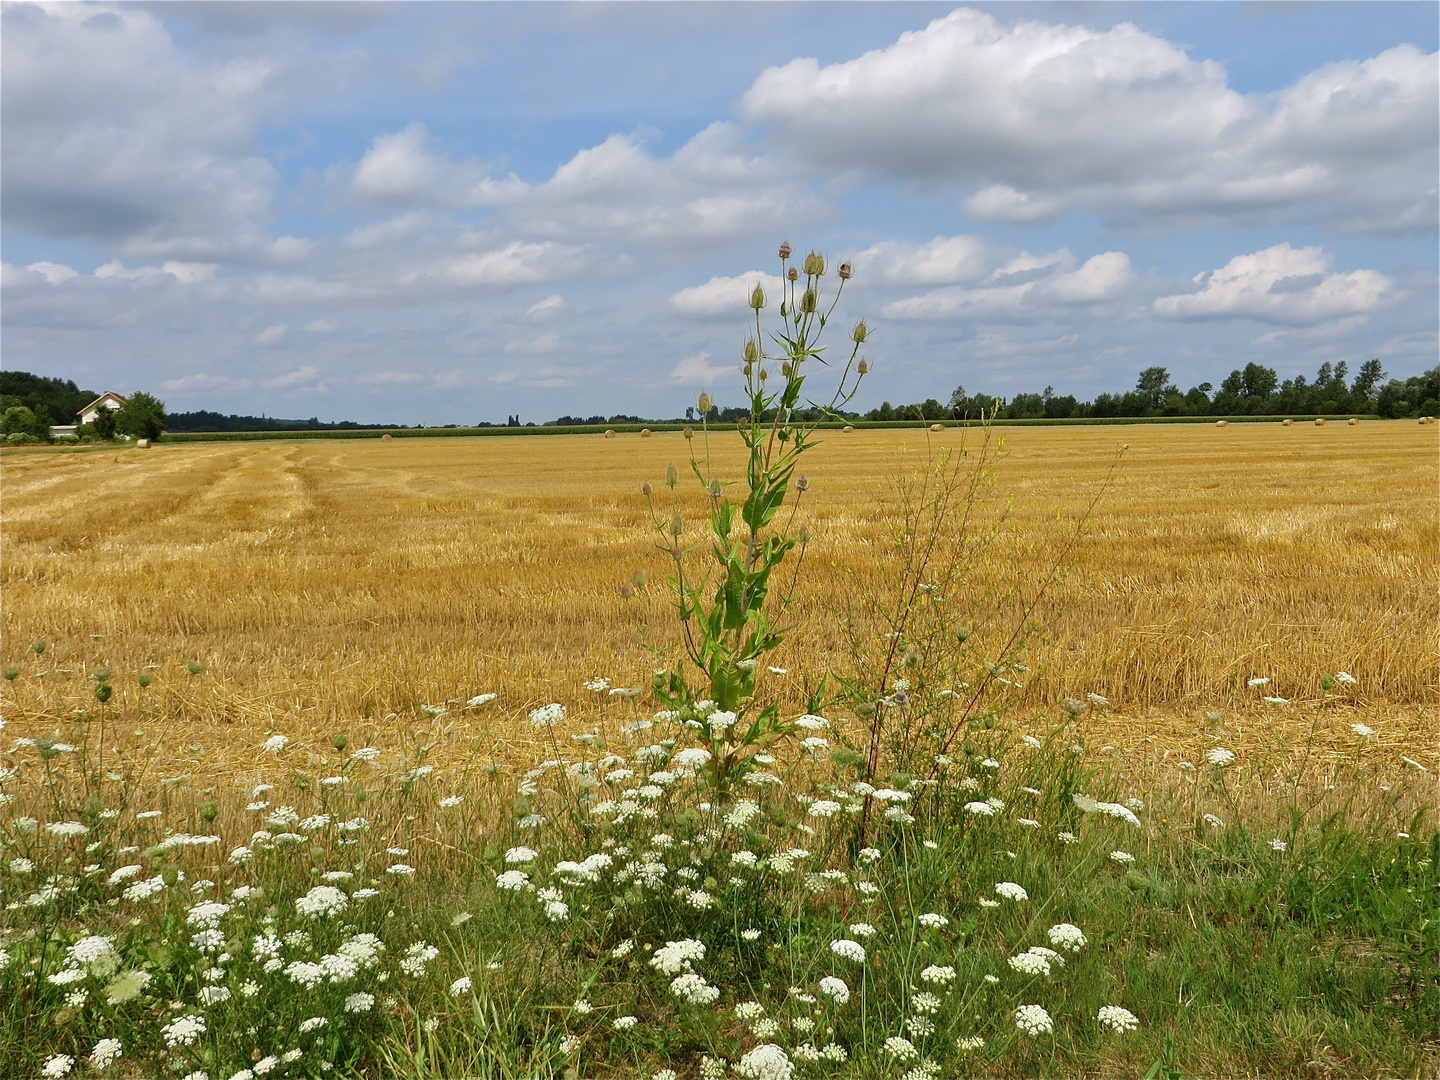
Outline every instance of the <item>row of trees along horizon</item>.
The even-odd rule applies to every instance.
[[[937,398],[896,406],[887,401],[866,412],[842,412],[837,415],[851,421],[938,421],[989,418],[998,420],[1238,416],[1331,415],[1343,414],[1398,419],[1440,414],[1440,366],[1408,379],[1386,379],[1380,359],[1369,359],[1350,380],[1347,362],[1322,363],[1312,382],[1303,375],[1281,381],[1275,370],[1253,362],[1232,371],[1217,389],[1207,381],[1182,392],[1162,365],[1141,370],[1134,389],[1123,393],[1101,393],[1092,402],[1054,393],[1054,388],[1002,398],[957,387],[944,404]],[[137,390],[117,412],[76,429],[80,439],[106,441],[118,435],[154,439],[162,432],[210,432],[407,429],[407,425],[346,421],[328,422],[239,415],[206,411],[166,413],[163,401]],[[75,422],[80,411],[100,395],[78,387],[74,382],[17,371],[0,371],[0,436],[11,442],[50,441],[50,426]],[[478,428],[606,425],[701,421],[693,405],[671,420],[626,414],[558,417],[538,425],[511,414],[504,425],[483,421],[470,426]],[[749,414],[745,408],[713,406],[705,420],[718,423],[735,422]],[[801,410],[796,419],[821,420],[818,410]]]

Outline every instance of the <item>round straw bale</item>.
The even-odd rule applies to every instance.
[[[1351,417],[1347,422],[1347,426],[1358,426],[1359,421],[1358,418]]]
[[[151,440],[147,438],[142,438],[137,441],[137,448],[143,449],[147,449],[151,447]]]
[[[929,430],[933,433],[944,431],[944,425],[939,423],[935,423],[930,426]]]
[[[652,434],[649,428],[645,428],[640,431],[640,436],[643,438],[650,438]]]
[[[384,443],[390,443],[394,441],[393,435],[386,433],[381,436],[380,442]]]
[[[1282,421],[1282,426],[1293,426],[1293,419],[1289,418]]]
[[[854,432],[854,428],[853,425],[845,425],[843,428],[843,433],[849,434]]]
[[[1222,419],[1216,422],[1216,427],[1222,427],[1229,426],[1229,421]]]
[[[616,437],[616,432],[612,429],[607,429],[604,434],[605,439],[612,439]]]
[[[1317,417],[1314,422],[1314,425],[1318,427],[1325,426],[1327,420],[1323,417]]]

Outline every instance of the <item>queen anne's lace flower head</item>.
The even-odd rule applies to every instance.
[[[826,976],[819,981],[819,989],[821,993],[831,998],[838,1005],[843,1005],[847,1003],[850,997],[850,991],[847,985],[842,979],[832,976]]]
[[[793,1064],[783,1048],[773,1043],[763,1043],[749,1051],[736,1063],[735,1070],[738,1075],[749,1080],[790,1080],[793,1074]]]
[[[1020,1006],[1016,1011],[1015,1016],[1016,1025],[1020,1030],[1033,1037],[1053,1031],[1053,1021],[1047,1011],[1038,1005],[1028,1004]]]
[[[1048,936],[1052,944],[1057,948],[1072,952],[1077,952],[1087,944],[1087,940],[1080,928],[1068,923],[1061,923],[1052,926],[1048,932]]]
[[[1097,1015],[1099,1022],[1117,1032],[1124,1033],[1138,1028],[1138,1019],[1128,1010],[1122,1007],[1113,1005],[1107,1005],[1100,1008]]]
[[[864,947],[859,943],[850,939],[839,939],[831,942],[830,948],[833,953],[845,959],[860,963],[865,962],[866,954]]]

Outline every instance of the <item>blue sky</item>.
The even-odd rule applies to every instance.
[[[1437,348],[1437,6],[1431,3],[568,4],[173,3],[5,5],[3,12],[3,365],[115,390],[149,389],[171,408],[433,424],[621,412],[676,416],[703,390],[737,403],[748,285],[775,273],[780,239],[856,265],[839,314],[871,322],[871,372],[856,405],[947,397],[956,386],[1003,395],[1050,386],[1083,397],[1131,386],[1139,369],[1161,363],[1184,389],[1256,360],[1288,376],[1377,356],[1395,377],[1433,366]]]

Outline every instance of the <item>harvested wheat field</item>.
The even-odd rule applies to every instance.
[[[88,671],[109,666],[117,697],[155,715],[171,750],[201,771],[244,757],[271,731],[318,748],[337,730],[392,741],[403,731],[437,744],[436,752],[500,760],[531,751],[527,710],[552,700],[567,704],[575,731],[612,725],[654,706],[584,689],[581,682],[603,676],[614,687],[645,685],[657,663],[646,642],[673,656],[676,624],[662,585],[668,567],[639,485],[662,487],[667,464],[687,465],[687,444],[677,432],[649,437],[554,436],[163,445],[150,450],[9,453],[3,460],[4,664],[21,672],[3,688],[11,734],[43,732],[88,696]],[[1024,657],[1029,679],[1006,702],[1021,725],[1045,723],[1067,696],[1102,695],[1111,703],[1087,719],[1094,742],[1132,748],[1148,738],[1161,753],[1197,755],[1221,733],[1229,745],[1353,744],[1352,722],[1377,730],[1366,750],[1383,769],[1405,757],[1436,765],[1436,434],[1412,423],[1369,422],[1358,426],[1198,425],[1006,429],[993,487],[980,490],[970,531],[999,526],[991,547],[947,582],[949,613],[982,628],[998,619],[1007,587],[1030,597],[1058,559],[1070,567],[1031,610],[1040,627]],[[770,689],[797,710],[821,674],[853,670],[853,653],[884,649],[886,629],[871,588],[901,527],[896,479],[942,448],[979,447],[981,434],[946,431],[829,432],[805,461],[810,483],[798,513],[814,534],[796,581],[793,625]],[[720,476],[744,459],[733,430],[710,434]],[[681,510],[692,520],[705,509],[697,483],[681,472]],[[1356,679],[1322,696],[1320,676],[1341,670]],[[1094,501],[1088,530],[1063,554],[1067,536]],[[650,583],[627,600],[621,590],[640,569]],[[464,705],[481,692],[499,695],[484,711]],[[151,664],[155,684],[143,692],[135,680]],[[39,658],[26,647],[41,638],[50,644]]]

